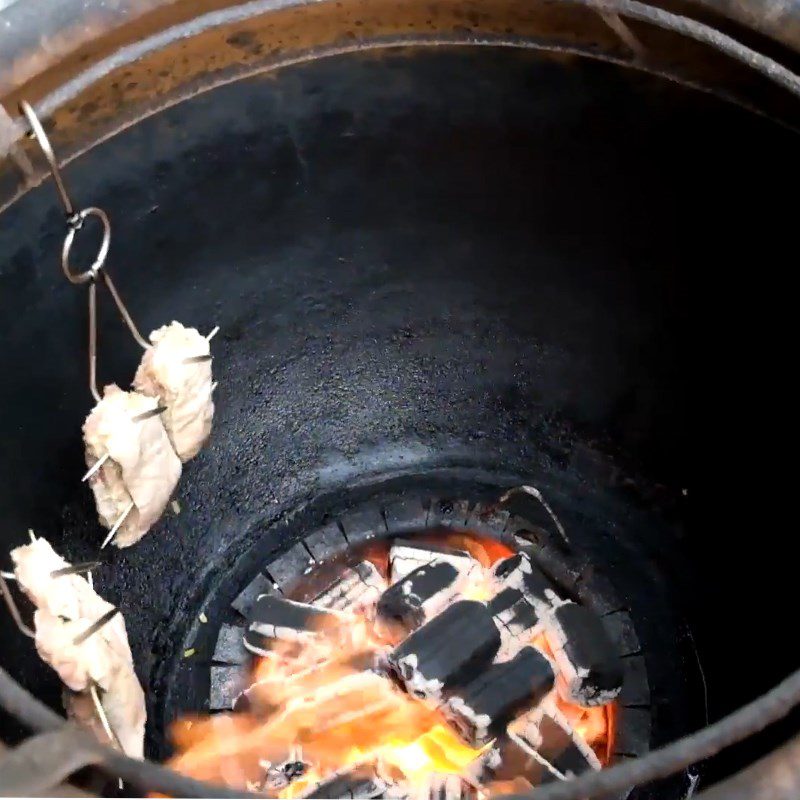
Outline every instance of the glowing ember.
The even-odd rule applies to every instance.
[[[335,774],[368,764],[382,777],[401,784],[408,795],[423,789],[434,775],[458,775],[474,786],[484,754],[494,746],[492,742],[479,749],[466,744],[437,708],[406,693],[386,672],[386,657],[395,643],[381,637],[372,608],[342,615],[341,624],[302,643],[272,640],[269,655],[256,660],[248,693],[250,711],[181,720],[171,730],[177,753],[169,764],[179,772],[241,790],[259,791],[271,797],[301,798]],[[584,708],[563,701],[555,690],[549,696],[577,734],[594,749],[601,763],[607,762],[612,728],[611,706]],[[503,545],[461,534],[439,537],[435,542],[467,552],[485,569],[512,552]],[[497,593],[483,568],[461,595],[461,599],[488,601]],[[372,543],[366,557],[385,574],[388,565],[387,550]],[[529,644],[549,657],[551,653],[545,637],[538,631]],[[499,782],[490,788],[475,786],[479,796],[486,797],[513,784]]]

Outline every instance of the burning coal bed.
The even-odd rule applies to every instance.
[[[258,595],[248,613],[243,646],[253,655],[232,713],[183,719],[172,730],[178,753],[170,764],[186,774],[279,798],[485,798],[501,792],[524,790],[605,766],[612,751],[617,697],[623,682],[622,661],[598,615],[566,597],[527,555],[492,539],[442,530],[436,533],[376,542],[348,551],[346,560],[312,568],[288,596],[272,588]]]

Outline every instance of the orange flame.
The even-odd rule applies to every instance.
[[[384,677],[363,668],[388,651],[391,645],[380,636],[367,616],[344,616],[342,625],[303,644],[276,642],[269,656],[256,661],[248,696],[250,712],[183,719],[172,727],[172,737],[178,753],[169,764],[177,771],[201,779],[221,783],[233,789],[263,791],[268,768],[296,758],[313,767],[284,787],[275,786],[271,795],[288,800],[302,796],[333,773],[365,764],[379,765],[381,773],[400,776],[412,789],[420,789],[433,773],[465,774],[489,746],[478,750],[465,744],[438,711],[405,693]],[[605,763],[611,720],[604,708],[585,709],[557,700],[560,709]],[[461,534],[447,534],[444,543],[467,550],[482,563],[490,564],[512,552],[499,543],[489,544]],[[468,592],[471,598],[485,600],[491,596],[490,587],[477,582]],[[373,563],[385,565],[387,555],[373,544],[368,555]],[[537,636],[531,643],[549,654],[546,638]]]

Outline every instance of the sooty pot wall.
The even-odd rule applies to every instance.
[[[672,739],[754,696],[792,668],[792,658],[780,644],[792,583],[776,515],[786,480],[766,446],[785,435],[780,390],[788,299],[780,281],[794,210],[776,199],[793,188],[796,142],[789,131],[700,94],[608,65],[499,50],[442,49],[336,57],[216,89],[141,122],[75,160],[64,172],[78,204],[101,205],[113,218],[112,273],[144,332],[175,318],[204,330],[221,325],[214,347],[218,410],[212,443],[185,471],[179,490],[180,514],[170,513],[136,548],[107,551],[94,579],[102,594],[123,607],[141,679],[150,692],[150,754],[164,756],[163,726],[192,698],[173,689],[198,614],[238,560],[256,548],[284,548],[301,530],[374,494],[424,488],[485,494],[525,480],[542,487],[582,546],[606,568],[631,609],[646,650],[653,692],[655,744]],[[72,561],[94,558],[102,537],[82,475],[80,425],[91,404],[86,375],[85,293],[65,283],[56,265],[64,224],[49,182],[24,196],[0,216],[0,287],[3,552],[25,540],[29,526],[44,534]],[[99,380],[128,384],[139,356],[106,296],[101,295]],[[57,705],[57,680],[2,614],[3,665],[26,686]],[[750,744],[713,768],[723,772],[757,752]]]

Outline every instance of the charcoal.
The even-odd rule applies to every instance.
[[[327,610],[274,595],[262,595],[257,600],[250,613],[244,640],[245,647],[256,654],[265,655],[269,648],[269,641],[277,639],[288,641],[307,641],[316,637],[327,628],[334,626],[341,621],[340,615]]]
[[[419,567],[436,562],[444,562],[452,564],[459,571],[471,568],[474,562],[471,556],[467,552],[434,544],[409,540],[397,539],[392,545],[389,558],[391,583],[395,583],[405,577]]]
[[[269,594],[280,594],[279,590],[274,587],[272,583],[265,575],[258,573],[255,577],[232,602],[231,606],[244,617],[247,617],[257,598],[262,595]]]
[[[616,724],[616,733],[614,741],[614,749],[615,753],[638,757],[644,756],[649,751],[650,745],[652,719],[649,709],[618,706]]]
[[[388,782],[378,775],[373,766],[361,765],[348,771],[335,775],[319,784],[309,793],[304,795],[305,798],[337,799],[356,798],[381,798],[389,787]]]
[[[623,671],[623,687],[617,699],[621,704],[631,706],[650,706],[651,698],[646,662],[643,656],[633,656],[622,659]]]
[[[564,602],[543,618],[548,642],[552,650],[562,679],[559,683],[559,689],[567,700],[583,706],[603,705],[617,697],[621,691],[623,680],[623,664],[599,617],[584,607],[571,602]]]
[[[337,577],[335,581],[313,600],[313,604],[321,608],[340,610],[350,610],[354,611],[375,604],[387,588],[386,580],[372,563],[368,561],[363,561],[350,568],[345,568]]]
[[[535,565],[526,553],[518,553],[496,563],[493,569],[493,577],[499,592],[507,588],[515,588],[522,592],[541,616],[560,601],[558,589],[552,581]]]
[[[532,647],[524,647],[509,661],[492,665],[448,699],[444,712],[465,740],[474,747],[485,744],[497,735],[522,708],[538,704],[553,687],[555,680],[554,670],[547,657]]]
[[[500,740],[495,750],[496,756],[488,766],[484,781],[494,780],[499,781],[510,781],[521,778],[528,782],[532,786],[537,786],[560,776],[550,764],[538,754],[531,744],[517,734],[511,733],[506,737]]]
[[[222,624],[219,633],[212,659],[214,662],[233,665],[240,665],[249,660],[249,655],[243,643],[244,628],[228,624]]]
[[[377,604],[377,616],[380,623],[388,629],[396,629],[405,633],[418,627],[429,618],[439,613],[458,595],[468,579],[468,573],[460,572],[453,564],[445,562],[435,562],[417,568],[400,581],[389,587],[383,594]]]
[[[406,638],[388,657],[389,665],[404,683],[408,691],[416,696],[439,702],[442,698],[442,692],[465,684],[470,678],[488,666],[500,646],[500,634],[486,606],[476,601],[463,600],[455,603]]]
[[[508,733],[520,747],[533,751],[548,768],[541,778],[543,784],[559,777],[571,777],[587,771],[600,769],[601,765],[593,751],[572,729],[568,722],[561,713],[554,709],[540,709],[514,725],[514,730]],[[560,774],[554,774],[553,770]]]
[[[505,589],[487,603],[487,607],[494,617],[501,635],[501,646],[496,657],[496,661],[507,661],[528,644],[542,627],[536,610],[518,589]]]

